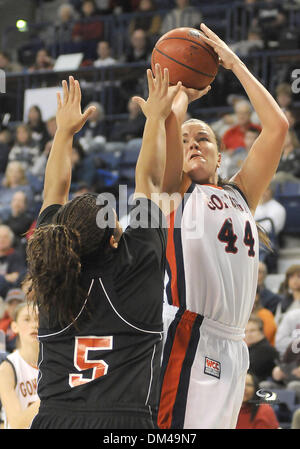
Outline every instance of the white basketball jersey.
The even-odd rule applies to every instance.
[[[26,362],[20,355],[19,351],[17,350],[7,356],[8,361],[12,364],[15,372],[16,377],[16,381],[15,390],[19,400],[21,404],[22,409],[26,409],[30,404],[38,400],[37,389],[37,384],[38,368],[31,365]],[[9,426],[5,416],[5,428],[9,428]]]
[[[181,206],[170,217],[167,253],[167,277],[166,294],[168,303],[174,306],[181,307],[204,316],[228,325],[240,328],[244,328],[247,323],[252,310],[257,286],[259,241],[256,223],[243,196],[239,190],[229,185],[222,187],[207,185],[192,184],[185,196]]]

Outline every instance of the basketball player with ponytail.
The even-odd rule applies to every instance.
[[[203,38],[217,53],[224,68],[232,71],[244,88],[260,120],[262,129],[241,168],[229,182],[221,183],[218,177],[218,170],[221,160],[216,138],[212,130],[205,122],[193,119],[183,122],[189,102],[199,98],[200,94],[192,89],[181,89],[174,100],[171,113],[166,121],[167,143],[167,157],[164,181],[164,188],[170,192],[180,192],[184,199],[181,206],[171,213],[167,251],[167,264],[168,282],[166,286],[167,302],[165,306],[166,323],[171,320],[163,356],[161,391],[158,421],[159,428],[235,428],[239,411],[243,398],[245,380],[248,367],[248,351],[243,340],[245,327],[252,310],[257,284],[259,242],[257,228],[253,216],[260,199],[276,171],[288,126],[287,120],[272,96],[248,70],[243,63],[215,33],[202,23]]]
[[[158,399],[158,382],[162,341],[162,304],[165,263],[166,229],[163,215],[158,205],[150,199],[152,194],[161,192],[166,155],[166,140],[165,121],[170,112],[173,100],[181,85],[169,88],[168,71],[162,72],[157,65],[154,79],[151,70],[147,72],[149,91],[148,101],[139,102],[147,118],[142,145],[136,168],[136,182],[135,201],[140,213],[132,212],[129,226],[123,234],[114,211],[92,194],[85,194],[68,201],[71,178],[71,157],[73,136],[84,125],[93,107],[81,114],[81,95],[79,83],[71,76],[68,83],[63,81],[63,100],[58,93],[57,130],[46,168],[43,205],[37,223],[37,228],[28,243],[27,255],[31,296],[39,309],[39,363],[38,392],[41,403],[38,414],[33,421],[31,428],[91,428],[108,429],[153,428],[153,416],[157,413]],[[103,220],[107,215],[113,222]]]

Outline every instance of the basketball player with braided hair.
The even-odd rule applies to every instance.
[[[224,68],[232,71],[244,88],[261,122],[262,129],[241,168],[229,182],[221,183],[217,177],[221,159],[216,138],[211,128],[205,122],[193,119],[183,122],[189,102],[199,98],[198,92],[191,89],[181,89],[174,100],[171,113],[166,121],[167,143],[167,159],[163,187],[170,192],[180,192],[183,198],[182,205],[171,213],[168,233],[167,260],[168,281],[166,287],[165,319],[171,321],[164,349],[158,425],[161,429],[174,428],[235,428],[243,396],[245,380],[249,362],[248,351],[244,341],[244,330],[252,310],[257,285],[259,240],[256,224],[253,215],[261,197],[276,171],[281,156],[282,148],[288,128],[288,122],[276,102],[265,88],[249,71],[244,64],[213,31],[201,23],[203,38],[217,53]]]
[[[165,121],[170,112],[173,99],[180,88],[180,84],[169,88],[169,75],[157,65],[154,79],[151,71],[147,71],[149,96],[141,105],[146,117],[142,146],[136,168],[135,207],[132,212],[129,226],[123,234],[115,211],[92,194],[85,194],[69,201],[68,197],[71,178],[71,157],[73,136],[84,124],[92,110],[81,113],[81,93],[78,81],[71,76],[68,83],[63,81],[63,100],[58,93],[57,130],[46,168],[43,205],[37,223],[37,228],[28,243],[27,255],[31,295],[39,310],[39,366],[38,393],[41,403],[38,414],[33,420],[31,428],[96,428],[106,429],[153,428],[153,416],[158,410],[158,385],[162,340],[162,306],[166,240],[166,226],[161,209],[151,198],[153,193],[161,193],[166,154]]]

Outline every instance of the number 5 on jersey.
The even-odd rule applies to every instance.
[[[92,381],[106,374],[108,369],[107,363],[103,360],[88,360],[88,352],[96,350],[98,351],[107,350],[111,350],[113,343],[113,336],[102,337],[98,337],[90,336],[88,337],[75,337],[74,362],[74,366],[78,371],[82,371],[93,368],[92,375],[90,378],[83,378],[83,374],[69,374],[69,384],[72,388]]]

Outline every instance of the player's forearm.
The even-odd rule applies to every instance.
[[[142,145],[136,167],[136,182],[137,186],[149,181],[156,191],[162,191],[162,184],[166,161],[166,138],[165,121],[163,118],[151,117],[146,120],[143,136]]]
[[[172,193],[178,190],[182,176],[183,162],[183,151],[181,131],[181,125],[183,121],[179,119],[173,111],[172,111],[167,119],[165,124],[166,130],[166,166],[165,171],[163,177],[163,191]]]
[[[56,132],[53,143],[46,166],[44,186],[44,197],[50,192],[56,191],[61,196],[67,195],[69,191],[71,181],[72,167],[71,158],[72,152],[73,136],[71,133],[58,129]]]
[[[181,183],[183,166],[183,151],[181,125],[184,122],[188,106],[188,97],[182,90],[175,98],[173,103],[172,110],[165,123],[166,129],[166,165],[163,182],[163,189],[165,192],[172,193],[177,192]]]
[[[273,133],[278,131],[279,132],[286,130],[288,126],[287,119],[274,99],[264,87],[250,72],[242,61],[237,58],[236,62],[233,67],[232,70],[243,86],[259,118],[263,128],[269,130]]]

